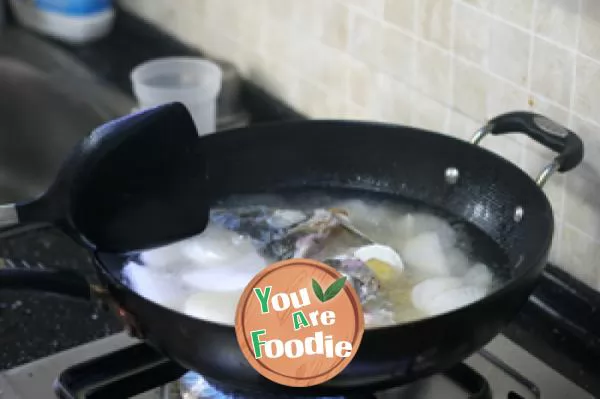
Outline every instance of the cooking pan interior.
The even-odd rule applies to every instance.
[[[289,124],[272,124],[224,132],[202,138],[200,143],[206,150],[212,203],[232,195],[247,194],[281,193],[296,190],[303,192],[314,189],[327,192],[365,192],[406,202],[420,204],[468,230],[475,256],[495,268],[495,275],[505,280],[513,279],[546,256],[553,229],[552,211],[546,197],[530,178],[513,164],[480,147],[436,133],[410,128],[382,124],[333,121],[308,121]],[[102,256],[104,266],[116,282],[121,280],[121,269],[128,256]],[[455,168],[460,176],[454,185],[446,180],[447,168]],[[523,218],[517,222],[514,215],[517,207],[523,208]],[[149,222],[148,229],[161,228]]]

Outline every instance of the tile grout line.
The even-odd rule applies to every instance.
[[[440,51],[448,54],[452,60],[457,59],[464,62],[470,66],[476,68],[485,73],[506,83],[519,90],[527,91],[527,88],[489,70],[481,67],[478,63],[472,61],[457,54],[449,49],[446,49],[433,42],[428,41],[407,31],[403,28],[397,26],[386,21],[384,23],[417,41],[418,43],[430,46]],[[551,103],[551,105],[557,106],[568,111],[568,108],[549,99],[543,96],[539,96]],[[540,94],[535,93],[537,97]]]
[[[578,14],[579,15],[576,26],[575,41],[574,47],[576,51],[572,75],[572,83],[569,104],[570,102],[568,118],[568,127],[572,127],[575,115],[574,107],[575,103],[577,83],[577,59],[579,47],[581,24],[581,14],[583,7],[583,0],[577,0]],[[567,184],[569,177],[567,173],[564,180],[562,189],[563,191],[561,201],[562,212],[559,219],[560,227],[560,231],[558,232],[557,239],[559,242],[558,254],[562,259],[563,243],[563,232],[565,225],[575,229],[581,233],[587,236],[587,234],[567,222],[565,217],[567,198],[568,193]],[[591,237],[591,239],[597,242],[596,237]]]
[[[563,224],[564,226],[569,228],[584,236],[594,243],[599,244],[600,246],[600,238],[597,238],[590,234],[584,231],[575,225],[571,223],[565,221]]]
[[[458,0],[466,7],[477,13],[483,14],[497,21],[503,22],[510,26],[519,30],[523,32],[528,32],[528,29],[501,17],[496,14],[495,13],[481,7],[478,7],[470,3],[466,2],[462,0]]]
[[[580,52],[577,48],[567,46],[556,41],[538,34],[531,29],[527,29],[509,22],[509,21],[487,11],[481,9],[460,0],[455,0],[461,2],[464,6],[481,13],[495,20],[517,29],[524,33],[531,34],[535,39],[539,39],[545,42],[553,45],[563,50],[573,53],[595,63],[600,63],[600,60]],[[443,51],[453,53],[450,49],[441,46],[434,42],[426,40],[415,33],[409,31],[402,27],[383,19],[381,22],[388,27],[395,29],[414,39]]]
[[[494,13],[484,9],[475,6],[469,3],[459,0],[464,6],[489,17],[496,21],[501,22],[522,32],[522,33],[533,34],[537,38],[544,40],[560,48],[565,50],[574,51],[574,49],[557,41],[536,33],[534,28],[535,14],[537,7],[537,0],[534,0],[534,8],[533,12],[532,21],[529,28],[524,28],[524,27],[514,23],[507,19],[501,17]]]
[[[532,13],[530,24],[530,51],[529,55],[528,66],[527,89],[530,95],[532,92],[532,83],[533,77],[532,73],[533,69],[533,57],[535,49],[534,50],[535,44],[535,36],[533,33],[535,30],[535,15],[537,11],[538,3],[539,0],[533,0]]]
[[[345,7],[347,11],[345,17],[348,30],[347,36],[344,47],[342,51],[345,53],[349,60],[353,62],[357,61],[350,51],[350,33],[354,17],[353,14],[356,12],[360,12],[361,10],[356,9],[346,3],[339,0],[335,0],[341,7]],[[346,95],[345,102],[358,108],[358,104],[355,103],[352,98],[351,79],[351,74],[348,70],[346,77]],[[350,65],[350,62],[347,63]]]
[[[413,42],[411,44],[413,52],[413,56],[410,62],[410,82],[404,81],[404,82],[409,89],[409,100],[411,104],[413,103],[414,91],[415,91],[420,95],[430,98],[429,96],[423,93],[418,89],[416,87],[416,83],[413,85],[411,82],[417,82],[417,72],[419,64],[418,54],[419,52],[420,39],[419,34],[419,8],[417,0],[408,0],[412,1],[414,6],[412,10],[411,19],[412,17],[411,32],[394,24],[390,23],[384,19],[383,24],[385,30],[386,25],[391,29],[395,29],[411,38]],[[410,125],[414,127],[413,122],[415,111],[415,107],[411,106],[408,113],[408,120]]]
[[[530,28],[524,28],[505,19],[491,12],[475,6],[466,2],[459,0],[464,6],[473,10],[473,11],[481,13],[495,20],[517,29],[524,33],[532,34],[536,38],[542,40],[559,48],[566,51],[573,52],[591,61],[598,63],[600,63],[600,60],[579,51],[578,48],[565,45],[557,41],[536,33],[535,31]],[[581,0],[575,0],[579,2]],[[534,5],[536,1],[534,0]]]
[[[504,83],[509,85],[516,89],[523,91],[527,91],[527,89],[507,79],[488,70],[483,69],[476,63],[461,56],[455,54],[451,54],[451,56],[470,66],[488,74],[492,77],[496,78],[500,80]],[[546,102],[550,105],[568,113],[572,112],[569,108],[561,104],[557,103],[553,100],[541,94],[534,91],[532,91],[528,94],[532,94]],[[574,116],[578,117],[597,126],[600,126],[600,123],[596,122],[588,117],[583,116],[573,111]]]
[[[576,53],[575,56],[572,74],[572,84],[570,89],[569,110],[570,110],[569,115],[568,123],[569,127],[573,126],[573,118],[574,114],[576,97],[577,81],[577,59],[578,53]],[[582,8],[582,0],[577,0],[578,13],[579,17],[575,28],[575,43],[574,47],[577,52],[579,48],[582,20],[581,16]]]
[[[526,33],[529,35],[529,49],[527,65],[527,74],[525,88],[527,99],[527,106],[531,109],[530,101],[533,101],[532,85],[533,77],[533,65],[535,46],[535,19],[539,0],[534,0],[532,6],[532,12],[529,23],[529,32]],[[521,152],[519,162],[519,163],[523,170],[527,162],[529,149],[527,143],[520,141]]]
[[[575,102],[577,83],[577,59],[579,47],[581,24],[581,12],[583,7],[582,0],[578,0],[579,16],[576,26],[576,30],[575,43],[574,47],[576,51],[572,75],[572,83],[569,103],[570,103],[568,119],[568,126],[572,127],[574,122],[575,112],[574,108]],[[562,257],[563,245],[562,243],[563,239],[563,232],[566,225],[584,235],[588,236],[586,232],[581,231],[576,227],[567,222],[565,216],[568,191],[567,188],[567,183],[569,179],[568,173],[565,177],[563,185],[563,195],[561,199],[562,210],[560,224],[561,222],[561,229],[558,235],[560,243],[559,252],[560,256]],[[596,237],[589,237],[593,240],[596,241]]]
[[[593,127],[600,128],[600,123],[597,122],[589,117],[584,116],[574,111],[572,111],[573,117],[576,117],[589,124],[593,126]]]
[[[384,13],[380,16],[373,14],[361,7],[354,4],[349,4],[346,2],[342,0],[335,0],[338,4],[346,6],[349,10],[357,12],[368,18],[376,21],[381,22],[384,20]]]
[[[475,62],[456,54],[451,54],[450,56],[466,64],[471,67],[478,69],[478,70],[487,74],[492,77],[496,78],[518,90],[526,91],[526,88],[523,87],[508,79],[489,70],[490,69],[483,68]]]
[[[450,132],[451,118],[452,113],[450,109],[454,107],[455,101],[454,96],[455,78],[454,80],[455,64],[454,60],[450,55],[449,76],[449,95],[448,101],[450,105],[446,113],[444,124],[444,129],[446,132]],[[455,49],[456,13],[456,0],[453,0],[450,11],[450,54],[453,54]]]

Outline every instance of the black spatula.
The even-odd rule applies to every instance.
[[[28,203],[0,205],[0,224],[5,235],[19,227],[28,227],[42,224],[55,225],[73,238],[93,249],[105,252],[129,252],[151,248],[182,239],[202,232],[208,223],[209,209],[205,160],[193,120],[184,106],[178,103],[164,105],[115,120],[98,128],[78,145],[63,165],[54,183],[42,196]]]

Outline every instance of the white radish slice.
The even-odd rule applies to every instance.
[[[235,318],[236,310],[242,291],[236,291],[227,293],[205,292],[199,292],[192,295],[187,299],[183,307],[183,312],[188,315],[199,319],[232,326],[235,324]]]
[[[222,258],[217,261],[213,259],[213,263],[201,263],[195,262],[192,270],[195,271],[214,269],[219,270],[229,269],[227,270],[241,270],[244,272],[249,272],[255,274],[262,269],[267,266],[266,260],[262,257],[252,248],[252,252],[245,253],[241,252],[238,257],[232,258]],[[210,252],[210,249],[206,250]]]
[[[425,274],[441,276],[448,276],[451,272],[446,260],[443,249],[438,236],[435,232],[429,232],[420,234],[407,242],[402,253],[403,259],[408,265],[416,268],[420,271]]]
[[[344,209],[349,214],[349,218],[354,224],[358,221],[368,221],[374,224],[377,224],[378,217],[382,213],[378,211],[377,207],[371,206],[364,201],[360,200],[346,200],[339,203],[335,204],[335,208]]]
[[[268,265],[268,262],[262,257],[252,248],[252,251],[244,255],[240,255],[240,257],[232,260],[228,262],[226,267],[230,267],[231,269],[238,270],[255,274],[261,270]]]
[[[130,285],[132,289],[140,295],[153,302],[166,307],[177,310],[183,305],[187,294],[180,289],[181,283],[171,275],[152,270],[145,266],[130,262],[123,269],[123,273]]]
[[[435,232],[438,237],[441,247],[447,249],[453,247],[456,243],[457,239],[457,235],[455,231],[446,220],[432,215],[422,215],[416,219],[416,225],[424,229],[423,231],[431,232]]]
[[[250,254],[256,254],[256,251],[249,240],[244,238],[238,234],[213,224],[208,226],[202,234],[184,242],[181,248],[183,255],[200,267],[210,267],[224,265],[229,265],[237,260]]]
[[[140,259],[144,265],[154,269],[163,268],[169,268],[173,265],[188,261],[182,253],[182,243],[177,243],[175,244],[169,245],[145,251],[140,254]]]
[[[457,238],[455,230],[451,227],[447,221],[434,215],[417,213],[413,214],[408,214],[399,222],[397,230],[407,239],[426,233],[437,233],[442,248],[450,248],[456,244]]]
[[[354,252],[354,256],[363,262],[366,262],[372,259],[376,259],[380,261],[384,262],[393,267],[399,271],[404,271],[404,265],[402,260],[398,253],[391,248],[387,246],[378,244],[374,244],[359,248]]]
[[[243,290],[257,273],[257,270],[248,270],[239,268],[225,267],[215,267],[213,268],[203,268],[190,272],[186,273],[181,276],[182,281],[187,285],[195,289],[200,290],[219,292],[223,292]]]
[[[380,310],[370,313],[364,313],[365,324],[370,327],[387,325],[394,324],[394,315],[392,312],[385,310]]]
[[[493,276],[486,265],[482,263],[477,263],[470,268],[464,276],[463,280],[466,285],[472,285],[484,287],[488,287],[492,284]]]
[[[478,286],[463,286],[443,292],[433,297],[427,301],[421,310],[433,316],[445,313],[464,307],[483,298],[487,292],[485,288]]]
[[[415,217],[411,214],[406,214],[401,220],[398,224],[394,226],[398,239],[401,243],[415,236]]]
[[[424,281],[416,285],[411,292],[411,299],[414,307],[427,313],[429,307],[434,298],[444,292],[461,287],[462,283],[461,279],[453,277],[436,277]]]
[[[444,251],[445,260],[450,274],[454,276],[463,276],[469,269],[470,263],[467,257],[464,252],[456,248],[449,248]]]

